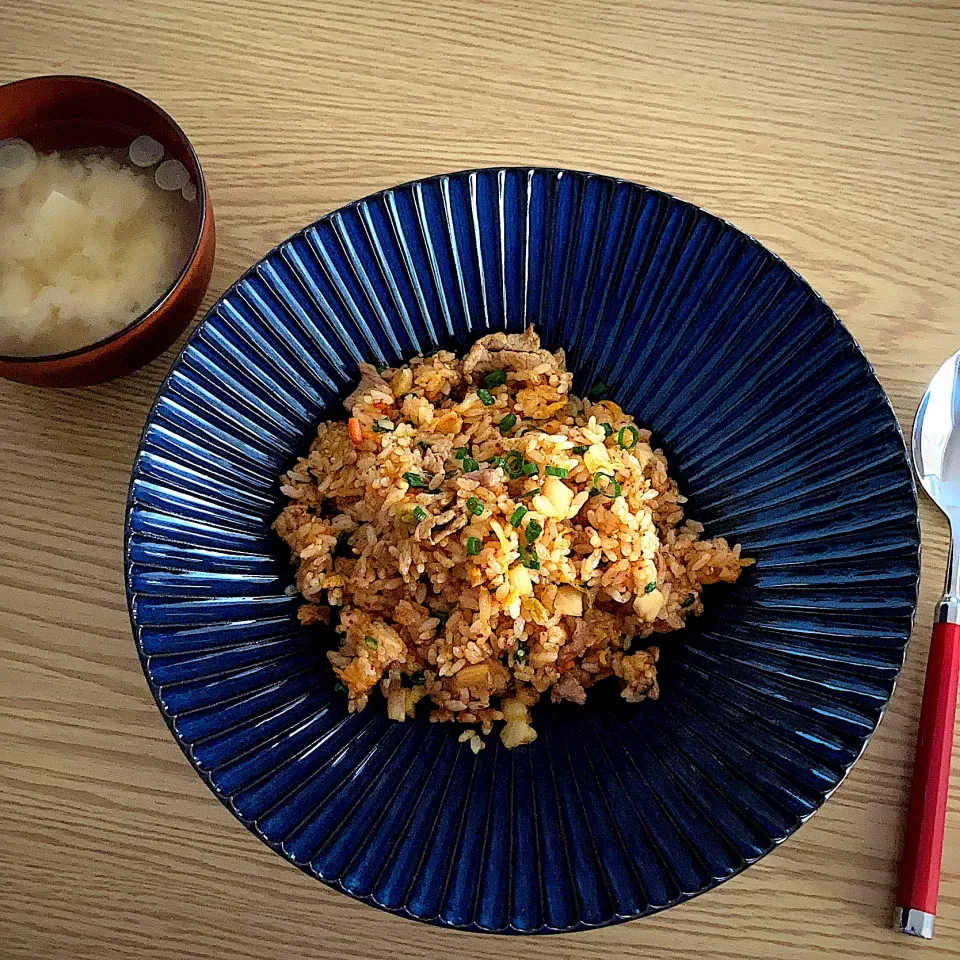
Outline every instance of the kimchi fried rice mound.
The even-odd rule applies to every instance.
[[[321,423],[308,455],[281,479],[287,502],[274,527],[292,551],[303,624],[337,622],[340,646],[327,657],[347,692],[350,711],[362,710],[378,683],[393,721],[412,716],[419,700],[429,697],[432,720],[475,725],[461,737],[477,752],[496,721],[505,720],[500,736],[508,749],[534,740],[529,708],[544,694],[582,704],[594,683],[614,675],[631,703],[658,696],[655,635],[683,628],[687,616],[702,613],[701,590],[707,583],[733,582],[750,562],[723,539],[701,540],[702,525],[683,517],[683,503],[662,451],[650,448],[650,435],[614,403],[573,396],[562,350],[546,352],[532,328],[521,335],[497,333],[480,339],[462,360],[445,350],[393,370],[361,365],[361,383],[345,401],[349,421]]]

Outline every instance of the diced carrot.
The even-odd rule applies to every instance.
[[[359,420],[355,417],[350,417],[348,420],[348,431],[350,439],[355,446],[359,445],[363,441],[363,436]]]

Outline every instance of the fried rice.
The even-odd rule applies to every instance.
[[[363,709],[379,684],[391,720],[411,718],[420,700],[429,699],[430,719],[474,725],[461,736],[476,752],[497,721],[505,720],[499,735],[508,749],[536,738],[529,709],[543,695],[582,704],[596,682],[614,676],[631,703],[658,696],[655,635],[677,630],[701,611],[704,585],[735,581],[749,561],[723,539],[702,539],[703,526],[684,517],[684,502],[661,450],[650,448],[650,434],[610,400],[575,397],[562,349],[550,354],[532,329],[520,334],[497,333],[480,339],[462,359],[445,350],[393,370],[360,365],[360,386],[345,400],[349,420],[321,423],[309,452],[281,480],[288,502],[273,526],[291,550],[303,624],[335,625],[340,646],[326,654],[354,712]]]

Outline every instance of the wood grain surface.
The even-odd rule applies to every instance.
[[[249,265],[293,230],[349,200],[420,175],[494,163],[564,165],[637,179],[705,206],[760,238],[806,276],[838,311],[874,364],[906,429],[929,376],[960,341],[960,8],[955,2],[692,0],[622,3],[587,0],[343,0],[153,0],[146,4],[109,0],[4,0],[0,5],[0,82],[51,72],[89,73],[132,85],[173,113],[193,140],[208,175],[218,219],[219,248],[208,304]],[[925,501],[923,585],[913,645],[889,711],[860,763],[822,811],[783,847],[716,891],[657,917],[588,934],[524,939],[456,934],[393,918],[328,890],[289,866],[241,827],[209,793],[167,733],[137,664],[124,602],[121,560],[122,517],[129,471],[140,428],[173,352],[133,376],[93,390],[47,391],[4,383],[0,396],[0,958],[138,958],[575,958],[960,958],[960,776],[950,805],[937,938],[928,945],[890,931],[899,842],[930,626],[948,546],[944,523]]]

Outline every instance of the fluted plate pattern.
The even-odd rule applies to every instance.
[[[486,169],[408,183],[336,210],[283,243],[245,274],[212,309],[175,361],[147,421],[133,471],[126,524],[126,576],[132,625],[149,685],[180,747],[219,799],[255,834],[300,868],[352,896],[407,917],[468,930],[537,933],[583,929],[643,916],[701,893],[750,865],[797,829],[837,787],[879,722],[902,664],[916,600],[919,537],[915,491],[897,422],[868,362],[835,315],[804,281],[759,243],[718,218],[661,192],[602,176],[546,169]],[[277,477],[307,446],[318,420],[339,416],[361,360],[394,364],[439,347],[463,351],[480,335],[532,323],[550,349],[565,348],[578,393],[603,380],[617,402],[654,430],[707,533],[737,540],[757,562],[736,586],[713,588],[704,616],[663,642],[660,700],[633,706],[598,688],[585,706],[538,707],[536,743],[507,753],[494,736],[476,757],[449,726],[389,723],[380,708],[349,716],[332,687],[323,638],[298,626],[289,559],[269,528],[281,505]]]

